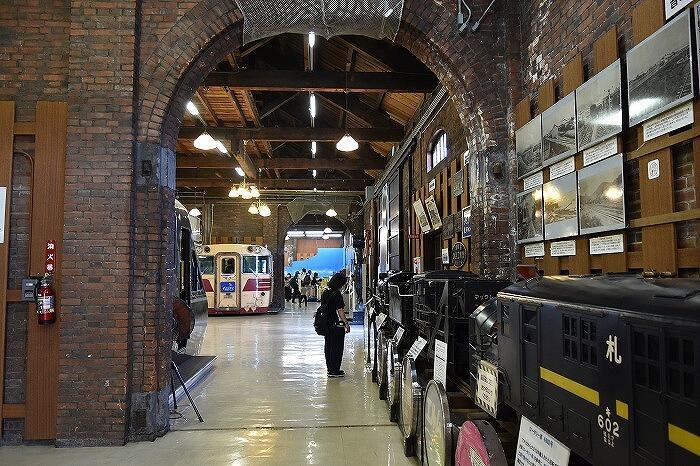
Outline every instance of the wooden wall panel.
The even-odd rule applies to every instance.
[[[57,246],[56,277],[60,277],[63,230],[64,180],[67,128],[67,104],[62,102],[38,102],[36,113],[36,132],[31,245],[31,250],[38,252],[31,255],[30,270],[31,275],[39,275],[44,273],[44,252],[47,241],[56,241]],[[29,306],[27,345],[27,368],[25,440],[54,439],[56,434],[59,327],[61,321],[60,306],[60,280],[56,280],[55,287],[57,295],[57,323],[46,326],[38,325],[34,305]]]
[[[7,298],[9,249],[9,229],[12,183],[12,170],[15,108],[14,102],[8,101],[0,101],[0,187],[7,187],[5,213],[3,220],[5,227],[5,236],[0,245],[0,435],[2,431],[2,420],[6,413],[3,408],[5,347]]]
[[[634,10],[632,16],[632,27],[634,44],[638,44],[664,25],[665,17],[663,0],[644,0]]]
[[[532,119],[531,110],[531,102],[529,97],[527,97],[520,101],[515,107],[515,125],[516,129],[520,128]]]
[[[579,53],[569,62],[565,65],[562,73],[561,88],[561,96],[564,97],[571,93],[584,82],[584,73],[582,55]]]
[[[613,27],[609,30],[594,43],[593,50],[593,60],[592,75],[596,74],[601,71],[614,62],[619,58],[617,43],[617,27]]]

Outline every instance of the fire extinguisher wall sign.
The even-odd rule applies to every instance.
[[[56,319],[56,295],[52,284],[55,271],[57,250],[55,241],[48,241],[46,246],[45,257],[45,272],[44,277],[40,279],[36,289],[36,302],[38,323],[42,325],[54,323]]]

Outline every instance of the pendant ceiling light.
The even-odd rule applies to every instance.
[[[271,214],[271,210],[267,204],[262,204],[259,208],[259,215],[261,215],[263,217],[269,217]]]
[[[189,211],[189,215],[196,217],[202,216],[201,215],[201,211],[197,208],[195,207]]]
[[[194,147],[201,150],[211,150],[217,147],[217,141],[210,136],[205,130],[201,135],[196,138],[193,143]]]
[[[257,215],[259,212],[259,210],[255,203],[254,203],[249,207],[248,211],[250,214]]]
[[[258,189],[255,185],[248,184],[245,179],[238,185],[234,184],[229,192],[229,197],[235,198],[240,197],[246,200],[255,198],[256,199],[260,197],[260,193]]]
[[[332,207],[327,210],[326,215],[330,217],[336,217],[337,215],[337,213]]]
[[[350,152],[358,149],[359,145],[357,141],[348,133],[347,133],[337,142],[336,146],[337,150],[344,152]]]
[[[323,234],[322,237],[323,240],[327,240],[329,239],[329,235],[327,234]]]
[[[345,108],[344,109],[346,133],[336,144],[337,151],[346,152],[350,152],[358,149],[359,145],[357,141],[347,132],[347,123],[348,101],[348,82],[347,84],[348,76],[346,72],[345,104]]]
[[[332,232],[331,228],[327,227],[322,231],[326,234],[328,234]]]

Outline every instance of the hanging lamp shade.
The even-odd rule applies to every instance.
[[[193,143],[194,147],[201,150],[211,150],[217,147],[217,141],[212,138],[205,130],[201,135],[196,138]]]
[[[332,232],[331,228],[329,227],[325,227],[327,228],[324,228],[323,232],[326,234],[328,234]]]
[[[330,217],[336,217],[337,215],[337,213],[332,207],[327,210],[326,215]]]
[[[359,145],[357,141],[347,132],[336,144],[337,150],[344,152],[348,152],[353,151],[358,149]]]
[[[232,187],[230,191],[229,192],[229,197],[234,198],[239,197],[238,191],[236,187]]]
[[[201,215],[201,211],[196,207],[189,211],[189,215],[196,217],[202,216]]]
[[[259,215],[261,215],[263,217],[269,217],[271,214],[271,210],[267,204],[262,204],[259,208]]]
[[[259,212],[259,210],[255,203],[251,204],[248,210],[249,213],[253,215],[257,215]]]
[[[260,193],[258,189],[255,185],[251,185],[250,188],[250,192],[253,198],[258,198],[260,197]]]

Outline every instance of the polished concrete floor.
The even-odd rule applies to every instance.
[[[294,465],[317,464],[330,466],[341,465],[416,465],[416,461],[403,457],[399,428],[389,422],[386,404],[378,399],[378,390],[367,373],[363,360],[362,326],[353,326],[346,340],[343,367],[347,374],[345,379],[327,379],[323,354],[323,339],[313,332],[312,319],[314,305],[310,304],[308,309],[291,306],[279,315],[210,318],[202,354],[217,355],[214,371],[192,391],[195,401],[205,420],[200,424],[185,398],[178,407],[182,417],[172,421],[172,432],[154,442],[128,444],[124,447],[63,449],[36,446],[0,447],[0,464],[25,465],[141,464],[156,465]]]

